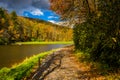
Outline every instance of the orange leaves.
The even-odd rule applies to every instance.
[[[67,18],[67,20],[70,19],[68,20],[72,19],[76,20],[76,16],[77,18],[80,17],[79,20],[81,19],[82,21],[81,17],[82,15],[83,19],[85,19],[87,15],[91,12],[95,12],[95,11],[97,8],[96,3],[98,2],[94,0],[50,0],[50,6],[51,8],[50,9],[54,11],[61,16],[61,18],[66,20]]]
[[[50,0],[51,8],[49,8],[55,11],[55,12],[59,14],[63,14],[66,10],[68,10],[71,5],[72,7],[71,2],[71,0]]]

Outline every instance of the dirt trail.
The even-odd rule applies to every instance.
[[[64,54],[64,55],[61,61],[61,66],[60,67],[56,69],[47,76],[46,76],[45,80],[80,80],[80,75],[78,74],[81,70],[80,69],[80,65],[79,65],[77,60],[76,59],[71,53],[72,52],[69,48],[65,48],[63,49],[58,53],[60,54]],[[82,77],[81,78],[82,80]]]
[[[75,56],[74,55],[72,50],[74,49],[70,47],[65,47],[67,48],[63,48],[56,52],[51,55],[48,56],[48,58],[47,56],[43,62],[44,65],[40,68],[41,69],[37,71],[39,72],[35,75],[34,76],[33,80],[89,80],[89,77],[81,74],[82,71],[80,70],[83,68],[81,68],[79,63]],[[48,65],[45,65],[46,64]]]
[[[34,71],[32,75],[31,73],[31,76],[24,80],[110,80],[104,77],[106,76],[103,76],[100,70],[91,65],[91,63],[87,63],[87,64],[82,61],[78,60],[78,59],[75,55],[73,51],[73,46],[68,47],[64,48],[63,48],[49,55],[43,60],[41,65],[39,69],[37,65],[37,68],[35,70],[37,69],[37,71]],[[114,80],[119,80],[119,78],[115,78]]]

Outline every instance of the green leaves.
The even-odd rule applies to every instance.
[[[99,11],[95,14],[93,13],[88,15],[88,16],[85,23],[75,25],[76,27],[74,29],[74,40],[76,48],[77,49],[84,51],[88,51],[90,53],[91,57],[94,61],[97,61],[106,64],[110,67],[114,67],[119,68],[120,66],[120,61],[119,63],[120,55],[120,51],[119,53],[120,47],[120,33],[119,35],[120,27],[120,13],[120,1],[116,0],[111,0],[113,1],[107,0],[101,1],[99,0],[98,8]]]

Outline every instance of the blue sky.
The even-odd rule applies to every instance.
[[[43,19],[41,20],[49,21],[55,23],[55,22],[59,22],[59,15],[58,15],[54,12],[50,10],[38,9],[34,10],[28,11],[27,10],[23,12],[23,16],[34,18]]]
[[[6,9],[10,12],[12,11],[16,11],[16,12],[18,15],[28,17],[41,19],[47,21],[54,22],[52,23],[59,22],[59,15],[58,15],[54,12],[50,10],[49,9],[50,5],[49,0],[0,0],[0,7],[2,7]]]

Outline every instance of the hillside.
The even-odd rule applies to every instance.
[[[19,42],[23,41],[21,42],[28,41],[71,41],[72,39],[72,29],[68,28],[69,27],[59,26],[55,24],[52,24],[52,23],[37,19],[34,19],[25,17],[17,16],[16,12],[12,11],[14,12],[8,13],[5,9],[1,8],[0,9],[0,44],[9,44],[20,41]]]
[[[31,20],[35,22],[42,23],[49,25],[58,26],[58,27],[62,27],[64,26],[60,26],[56,24],[50,23],[52,22],[47,22],[47,21],[35,18],[25,17],[24,18]]]

